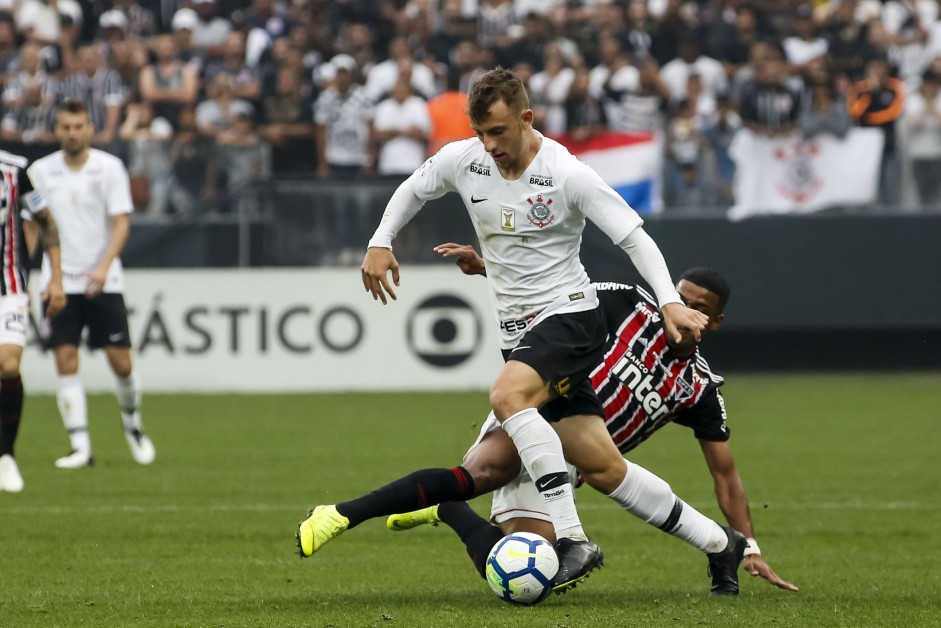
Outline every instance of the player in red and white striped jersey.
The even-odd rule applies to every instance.
[[[715,484],[718,503],[730,525],[750,538],[744,561],[745,570],[781,588],[796,591],[796,586],[781,579],[761,557],[755,538],[746,494],[732,457],[724,403],[718,389],[724,380],[712,372],[698,350],[698,342],[687,332],[680,343],[666,338],[655,300],[640,287],[612,283],[594,284],[610,331],[603,362],[591,373],[592,385],[603,404],[607,430],[622,453],[629,452],[670,421],[692,428],[700,444]],[[481,428],[481,435],[465,457],[464,465],[479,485],[487,475],[495,488],[490,518],[503,529],[491,526],[460,501],[388,518],[390,529],[397,530],[442,520],[457,531],[480,570],[492,544],[511,531],[532,531],[552,539],[552,528],[532,482],[517,460],[511,444],[492,415]],[[688,507],[677,498],[665,482],[630,461],[627,475],[640,480],[627,500],[611,494],[621,506],[663,530],[685,539],[677,526]],[[684,272],[676,288],[687,305],[709,316],[708,332],[721,327],[730,289],[719,273],[708,268],[694,268]],[[438,248],[443,255],[456,258],[466,274],[485,274],[483,263],[471,247],[448,244]],[[557,432],[573,431],[564,419],[554,424]],[[508,482],[508,473],[520,473]]]
[[[55,313],[65,308],[66,301],[60,265],[60,246],[57,226],[41,193],[33,190],[25,173],[27,158],[0,150],[0,491],[19,492],[23,490],[23,480],[14,457],[14,446],[19,426],[23,403],[23,389],[19,366],[26,340],[29,315],[29,298],[27,287],[29,253],[27,249],[23,226],[23,218],[32,222],[39,231],[33,235],[41,236],[43,245],[50,261],[50,280],[42,296]]]

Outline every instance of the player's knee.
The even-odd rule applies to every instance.
[[[19,376],[20,360],[19,356],[10,355],[8,356],[0,356],[0,377],[6,378]]]
[[[467,459],[462,466],[466,469],[473,479],[476,494],[481,495],[495,490],[504,486],[514,479],[520,473],[520,464],[518,458],[512,460],[482,459]]]

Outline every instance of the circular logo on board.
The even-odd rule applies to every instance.
[[[412,352],[427,364],[438,367],[453,367],[461,364],[474,355],[480,343],[481,335],[481,322],[475,310],[465,299],[449,294],[438,294],[425,299],[409,314],[407,325],[407,343]]]

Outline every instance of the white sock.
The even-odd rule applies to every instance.
[[[504,429],[513,441],[524,465],[544,499],[556,533],[557,538],[587,538],[582,528],[575,506],[572,488],[559,437],[534,407],[517,412],[502,423]]]
[[[142,430],[142,421],[140,413],[140,409],[142,398],[142,392],[140,384],[135,372],[132,373],[126,377],[116,377],[116,395],[121,409],[123,426],[125,431]]]
[[[608,496],[626,510],[650,524],[672,535],[682,539],[706,553],[720,552],[727,546],[728,537],[719,524],[705,516],[678,498],[673,492],[668,483],[639,465],[625,461],[627,472],[624,480],[618,488]]]
[[[64,425],[69,435],[73,450],[91,453],[91,447],[88,426],[87,409],[85,392],[78,374],[72,375],[58,376],[57,402]]]

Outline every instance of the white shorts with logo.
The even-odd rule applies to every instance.
[[[0,345],[16,345],[22,347],[26,346],[29,315],[29,296],[25,294],[14,294],[12,295],[0,296]]]
[[[551,518],[546,510],[544,501],[524,466],[519,475],[507,485],[493,492],[490,518],[493,523],[500,523],[517,518],[528,518],[551,522]],[[502,428],[492,411],[481,428],[478,438],[468,450],[468,454],[481,443],[485,436],[491,432]],[[567,465],[572,486],[576,486],[578,481],[578,472],[572,465]]]

